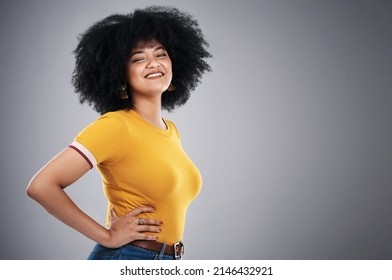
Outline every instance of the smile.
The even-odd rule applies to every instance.
[[[160,72],[155,72],[157,73],[151,73],[145,76],[145,78],[149,79],[154,78],[158,78],[163,76],[164,74]]]

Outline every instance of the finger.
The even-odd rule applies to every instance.
[[[143,234],[139,234],[137,238],[139,240],[158,240],[159,238],[158,236]]]
[[[154,225],[158,226],[163,224],[164,223],[160,220],[158,220],[147,218],[139,218],[138,220],[138,224],[141,225]]]
[[[111,207],[110,212],[111,219],[112,218],[118,218],[118,217],[114,209],[114,207]]]
[[[134,216],[136,216],[142,213],[151,213],[155,211],[155,209],[153,207],[149,206],[142,206],[138,207],[127,213],[127,215]]]
[[[140,225],[137,229],[138,232],[152,232],[154,233],[161,232],[161,229],[159,227],[144,225]]]

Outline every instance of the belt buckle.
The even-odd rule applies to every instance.
[[[181,258],[181,257],[184,253],[184,246],[182,242],[180,242],[182,241],[178,242],[173,245],[174,247],[174,257],[177,259]],[[179,254],[177,253],[179,246],[180,248],[180,252]]]

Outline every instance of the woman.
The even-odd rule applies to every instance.
[[[191,16],[174,8],[152,6],[127,15],[112,15],[96,23],[83,34],[75,51],[76,63],[73,78],[73,83],[82,103],[88,102],[101,116],[79,133],[71,144],[45,165],[32,179],[26,193],[62,222],[80,232],[97,243],[88,259],[180,259],[184,251],[182,240],[187,207],[199,192],[201,185],[201,176],[182,148],[178,131],[173,123],[162,118],[161,109],[171,110],[185,103],[205,72],[211,70],[205,59],[211,56],[206,49],[208,45],[204,38],[196,20]],[[106,227],[102,226],[77,207],[63,190],[96,165],[102,177],[105,195],[108,200]]]

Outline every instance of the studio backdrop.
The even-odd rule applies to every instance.
[[[124,0],[120,1],[34,1],[8,0],[0,3],[0,128],[1,134],[0,259],[85,259],[95,243],[56,220],[26,195],[25,190],[31,178],[46,162],[71,143],[75,135],[99,116],[89,106],[80,104],[71,83],[74,60],[72,52],[77,45],[77,36],[93,23],[113,13],[125,14],[150,5],[171,5],[192,14],[198,21],[210,45],[212,72],[205,75],[186,105],[170,113],[165,112],[164,117],[175,122],[180,132],[184,148],[201,171],[203,184],[200,194],[188,210],[184,238],[186,249],[185,259],[392,259],[392,124],[392,5],[390,1],[264,0],[227,1],[221,0],[179,1]],[[99,173],[95,168],[66,190],[79,207],[103,225],[105,219],[106,205]]]

